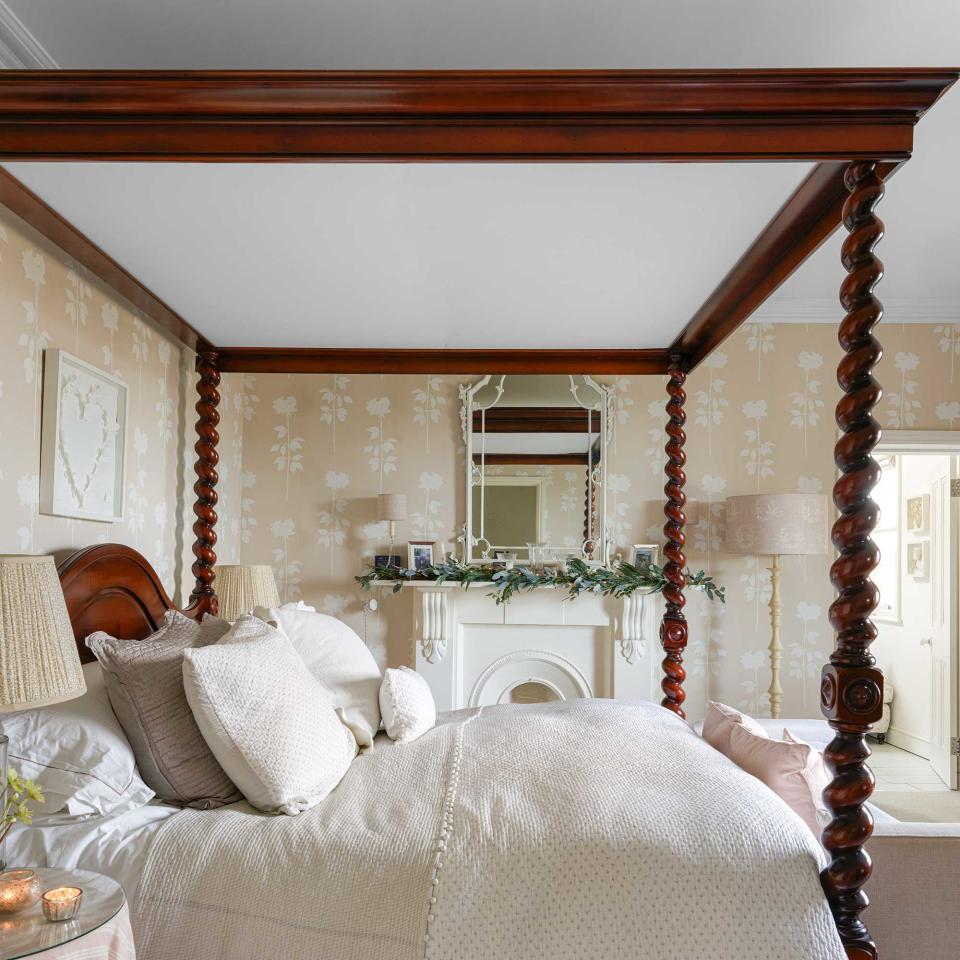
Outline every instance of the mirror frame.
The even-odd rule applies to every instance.
[[[478,474],[482,476],[483,467],[474,465],[473,432],[474,412],[495,407],[503,395],[508,374],[489,374],[472,383],[461,384],[459,388],[461,428],[465,449],[465,521],[462,527],[463,559],[467,565],[481,565],[497,562],[491,553],[495,546],[474,536],[473,491]],[[579,556],[592,566],[607,565],[612,545],[607,522],[607,463],[611,445],[613,425],[613,387],[597,382],[587,374],[581,374],[582,384],[597,391],[599,398],[596,404],[586,407],[578,393],[580,386],[572,375],[568,375],[572,400],[583,409],[599,412],[599,428],[596,434],[601,443],[600,462],[587,466],[593,470],[597,523],[598,530],[591,529],[580,545]],[[481,406],[476,403],[476,393],[494,383],[495,396],[491,402]],[[594,545],[593,557],[588,559],[587,547],[591,541]],[[484,541],[487,549],[477,550]],[[588,445],[588,457],[593,445]]]

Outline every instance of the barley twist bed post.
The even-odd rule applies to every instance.
[[[217,426],[219,422],[218,406],[220,398],[218,388],[220,380],[218,351],[207,350],[197,353],[196,368],[198,375],[197,390],[199,397],[195,407],[198,417],[196,424],[197,441],[194,447],[197,457],[194,469],[197,477],[194,487],[196,498],[193,509],[196,517],[193,529],[196,538],[192,549],[196,559],[191,568],[196,580],[190,599],[191,609],[203,604],[207,611],[217,614],[217,600],[214,587],[216,555],[214,548],[217,541],[215,527],[217,520],[216,506],[218,499],[216,491],[218,455],[216,448],[219,441]]]
[[[878,951],[859,915],[869,903],[862,889],[871,874],[871,861],[863,847],[873,830],[872,818],[864,805],[873,792],[873,776],[865,761],[871,755],[864,736],[881,716],[883,679],[869,650],[877,631],[870,618],[878,603],[878,590],[869,578],[880,557],[871,536],[879,511],[870,494],[881,473],[872,453],[880,437],[880,427],[872,413],[882,391],[872,373],[883,352],[872,331],[882,315],[882,307],[872,290],[883,274],[882,262],[872,252],[883,234],[883,223],[873,212],[885,189],[874,162],[852,162],[846,170],[845,182],[849,195],[843,207],[843,222],[848,232],[843,245],[842,262],[848,274],[841,288],[840,301],[846,312],[838,335],[845,354],[838,367],[838,382],[843,392],[835,413],[841,433],[834,452],[839,474],[834,486],[834,502],[840,514],[833,527],[832,540],[839,553],[831,568],[831,580],[838,594],[830,609],[830,620],[836,633],[835,648],[822,672],[821,706],[836,735],[824,753],[832,778],[823,795],[832,817],[821,838],[832,860],[820,877],[850,960],[875,960]]]
[[[686,458],[683,447],[686,439],[684,430],[685,418],[684,406],[686,395],[683,387],[686,376],[686,360],[682,354],[671,354],[669,368],[666,433],[668,437],[665,449],[667,456],[664,512],[666,519],[664,530],[666,540],[664,551],[666,562],[663,569],[667,583],[663,590],[665,608],[660,631],[661,644],[666,654],[662,662],[664,675],[661,684],[664,695],[661,705],[684,717],[682,706],[686,696],[682,685],[686,676],[682,661],[688,633],[686,618],[683,612],[685,579],[684,531],[685,515],[683,511],[686,499],[683,489],[686,478],[683,468]]]

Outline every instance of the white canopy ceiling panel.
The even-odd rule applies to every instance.
[[[887,270],[876,292],[885,305],[885,321],[899,323],[956,321],[960,316],[960,272],[956,269],[960,251],[960,189],[955,172],[956,158],[960,153],[960,97],[953,92],[939,101],[915,130],[914,156],[889,180],[884,200],[876,208],[887,230],[876,250]],[[841,314],[838,297],[842,274],[840,251],[845,231],[837,230],[760,310],[765,316],[836,323]],[[808,311],[803,308],[808,299],[813,300]]]
[[[956,61],[960,6],[951,0],[878,0],[838,3],[834,0],[812,0],[791,4],[757,0],[672,0],[668,3],[632,3],[621,0],[554,0],[522,3],[515,0],[368,0],[358,4],[334,0],[166,0],[150,3],[127,0],[5,0],[61,67],[96,68],[398,69],[486,68],[523,68],[532,69],[705,67],[943,65]]]
[[[205,164],[15,163],[7,168],[216,344],[222,346],[436,348],[661,348],[670,342],[810,169],[808,164],[547,165]]]

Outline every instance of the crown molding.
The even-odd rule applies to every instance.
[[[844,313],[836,298],[772,298],[764,303],[748,318],[748,322],[836,324]],[[886,298],[881,296],[886,321],[896,323],[952,322],[960,324],[960,298]]]
[[[3,0],[0,0],[0,67],[11,69],[57,69],[59,65]]]

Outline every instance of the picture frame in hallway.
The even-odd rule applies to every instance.
[[[907,544],[907,573],[915,579],[921,580],[928,578],[929,556],[929,540],[911,542]]]
[[[914,534],[925,534],[928,530],[930,506],[930,498],[928,494],[924,494],[906,499],[906,518],[908,532]]]
[[[408,568],[418,571],[434,565],[434,553],[435,541],[408,541]]]

